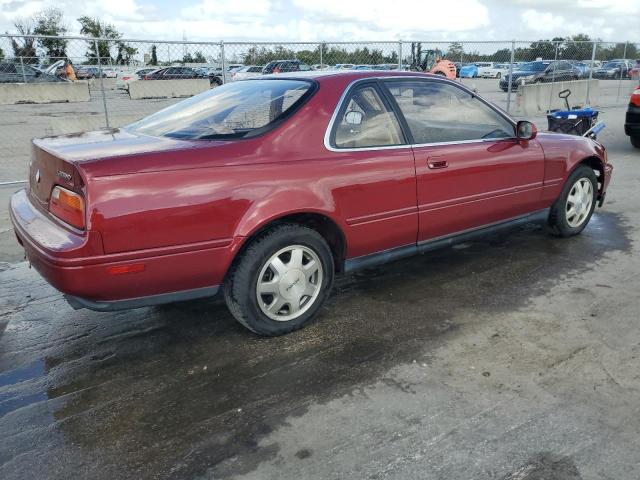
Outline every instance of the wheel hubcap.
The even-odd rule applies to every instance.
[[[593,201],[593,186],[590,180],[586,178],[580,178],[573,186],[566,201],[566,219],[570,227],[575,228],[581,226],[585,221],[591,209]]]
[[[320,293],[323,277],[322,265],[317,254],[308,247],[300,245],[292,245],[279,250],[266,261],[260,272],[256,287],[256,293],[259,306],[262,312],[270,318],[277,321],[287,321],[295,319],[305,313],[314,303]]]

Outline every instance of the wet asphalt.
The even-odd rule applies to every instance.
[[[251,334],[233,320],[220,298],[117,313],[76,312],[24,262],[9,261],[0,266],[0,478],[102,478],[401,479],[635,479],[640,461],[640,262],[638,251],[640,212],[640,152],[633,150],[613,119],[604,140],[616,169],[605,208],[599,209],[582,235],[569,239],[554,239],[539,225],[530,225],[502,234],[340,278],[317,323],[285,337],[266,339]]]

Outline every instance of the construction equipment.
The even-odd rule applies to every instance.
[[[413,42],[411,45],[411,56],[412,62],[409,70],[430,73],[443,76],[449,79],[455,80],[456,76],[456,67],[454,63],[444,58],[443,52],[437,49],[433,49],[423,50],[421,42]]]

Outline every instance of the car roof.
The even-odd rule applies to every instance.
[[[312,71],[295,72],[291,72],[276,74],[269,74],[258,77],[258,79],[276,79],[280,78],[309,80],[310,79],[321,81],[324,79],[343,79],[349,82],[355,81],[360,79],[373,78],[408,77],[418,77],[443,79],[444,77],[437,75],[427,73],[406,71],[388,70],[310,70]]]

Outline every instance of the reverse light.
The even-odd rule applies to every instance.
[[[55,186],[52,191],[49,203],[49,211],[58,218],[63,221],[76,228],[81,229],[85,229],[85,209],[84,200],[82,196],[78,194],[60,186]]]

